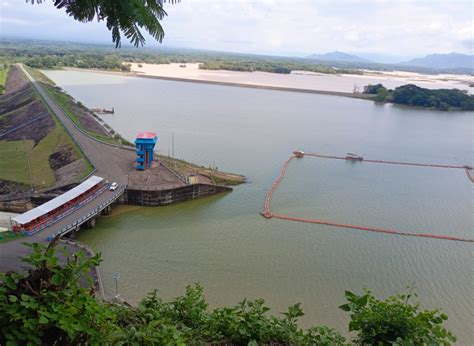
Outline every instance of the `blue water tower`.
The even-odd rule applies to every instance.
[[[149,132],[140,132],[137,136],[135,140],[136,150],[136,155],[137,155],[135,168],[138,170],[144,170],[151,167],[154,157],[154,148],[158,139],[155,133]]]

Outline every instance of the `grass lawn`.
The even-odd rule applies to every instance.
[[[40,188],[52,186],[56,182],[53,170],[49,167],[49,156],[54,152],[61,148],[68,147],[75,147],[71,139],[62,127],[57,124],[54,130],[53,130],[34,147],[33,150],[29,152],[29,156],[32,169],[33,183],[36,188]],[[75,155],[74,159],[80,158],[75,151]]]
[[[3,167],[0,171],[0,180],[4,180],[26,184],[31,184],[31,179],[36,188],[42,188],[52,186],[56,181],[53,170],[49,167],[49,156],[54,152],[61,148],[68,147],[76,148],[73,159],[77,159],[82,156],[64,129],[60,126],[56,125],[54,129],[35,146],[33,140],[17,141],[0,141],[0,167]],[[30,168],[32,173],[30,178]]]
[[[6,180],[26,184],[30,184],[31,181],[28,166],[27,153],[33,148],[33,141],[29,140],[24,141],[0,141],[0,168],[0,180]]]
[[[51,154],[62,149],[73,148],[72,161],[83,158],[86,163],[86,169],[78,174],[78,179],[83,177],[92,171],[93,167],[74,142],[66,130],[49,108],[38,93],[34,89],[34,93],[39,102],[43,103],[50,113],[55,125],[55,126],[36,146],[32,140],[0,141],[0,180],[4,180],[29,185],[33,183],[34,187],[38,189],[50,187],[54,185],[56,181],[54,173],[50,166],[49,159]]]
[[[4,68],[3,64],[1,67],[0,65],[0,94],[4,94],[3,93],[5,89],[6,78],[7,78],[9,67]]]

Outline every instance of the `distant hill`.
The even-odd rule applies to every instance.
[[[353,62],[368,63],[373,62],[355,55],[353,55],[338,51],[333,51],[335,52],[331,52],[324,54],[313,54],[306,57],[306,58],[311,59],[317,60],[334,61]]]
[[[470,69],[474,69],[474,55],[467,55],[453,52],[449,54],[434,54],[428,55],[423,58],[418,58],[407,61],[399,64],[409,66],[417,66],[438,69],[456,69],[461,68]]]

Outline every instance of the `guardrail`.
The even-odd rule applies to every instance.
[[[49,241],[53,240],[57,235],[61,236],[67,233],[86,222],[93,217],[97,215],[108,206],[117,200],[126,190],[127,186],[124,186],[118,191],[110,198],[106,201],[102,203],[93,210],[83,216],[79,219],[72,223],[67,225],[53,234],[48,235],[47,240]]]
[[[22,231],[22,235],[23,234],[27,236],[31,236],[48,227],[68,216],[86,204],[92,201],[109,188],[109,185],[105,185],[85,199],[77,203],[64,212],[50,219],[28,231]]]
[[[170,171],[173,175],[174,175],[184,183],[187,185],[189,185],[189,182],[186,176],[181,174],[173,168],[169,167],[169,165],[162,162],[164,161],[160,160],[160,164]]]

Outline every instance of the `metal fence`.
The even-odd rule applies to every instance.
[[[56,236],[60,235],[61,236],[67,233],[86,222],[93,217],[97,215],[104,209],[115,201],[123,194],[127,187],[125,186],[119,190],[111,197],[106,201],[102,203],[93,210],[83,216],[79,219],[72,223],[67,225],[53,234],[48,235],[47,240],[49,241],[53,240]]]

